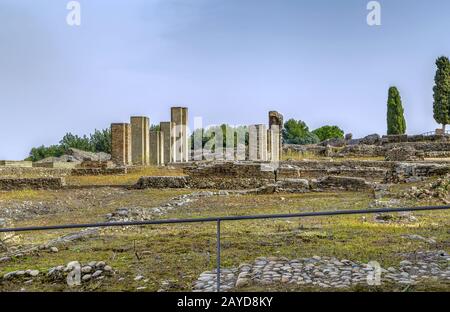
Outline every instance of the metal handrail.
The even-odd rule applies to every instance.
[[[431,131],[421,134],[423,136],[431,136],[436,135],[436,131]],[[447,130],[443,133],[445,133],[445,135],[450,135],[450,130]]]
[[[236,221],[251,220],[274,219],[301,218],[306,217],[325,216],[348,215],[364,214],[391,213],[421,211],[449,210],[450,206],[422,206],[420,207],[388,208],[380,208],[356,210],[339,210],[333,211],[311,212],[288,214],[258,215],[236,216],[213,217],[184,219],[174,219],[139,221],[109,222],[78,224],[52,225],[48,226],[39,226],[8,228],[0,228],[0,233],[36,231],[55,230],[86,228],[129,226],[158,225],[165,224],[198,223],[207,223],[216,222],[217,265],[217,292],[220,291],[221,256],[220,227],[222,221]]]

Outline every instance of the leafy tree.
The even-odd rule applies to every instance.
[[[32,148],[28,157],[27,160],[38,161],[48,157],[59,157],[65,154],[69,148],[75,148],[86,151],[93,152],[100,152],[111,153],[111,133],[110,129],[106,129],[102,130],[95,130],[94,133],[89,135],[89,137],[85,135],[81,137],[77,135],[73,135],[72,133],[68,133],[63,137],[58,145],[42,146],[36,148]]]
[[[387,113],[387,135],[396,135],[405,134],[406,130],[406,122],[404,116],[404,111],[400,94],[396,87],[390,87],[388,92]]]
[[[66,151],[70,148],[74,148],[86,151],[90,151],[93,152],[94,150],[89,138],[85,134],[82,138],[77,135],[73,135],[72,133],[68,133],[61,139],[60,144]]]
[[[311,132],[316,135],[319,139],[320,141],[324,141],[330,139],[340,138],[344,138],[344,131],[342,130],[337,126],[331,126],[328,125],[321,127]]]
[[[450,123],[450,62],[448,58],[444,56],[437,58],[436,64],[437,68],[435,79],[435,85],[433,89],[434,93],[434,105],[433,103],[434,118],[438,123],[442,124],[442,128],[445,132],[446,125]]]
[[[42,145],[42,146],[36,148],[32,148],[30,152],[30,156],[25,160],[34,161],[38,161],[48,157],[58,157],[62,156],[65,152],[64,148],[60,145],[52,145],[48,147],[46,147]]]
[[[297,121],[293,119],[289,119],[289,120],[285,122],[283,131],[282,132],[284,142],[291,144],[314,144],[319,142],[320,140],[316,134],[310,132],[308,127],[305,122],[299,120]]]
[[[153,123],[150,127],[150,131],[160,131],[160,125],[154,125]]]
[[[112,138],[111,135],[111,131],[110,129],[98,130],[96,129],[93,134],[90,135],[90,144],[92,148],[95,152],[100,152],[111,153],[111,142]]]

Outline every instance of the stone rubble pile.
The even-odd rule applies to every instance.
[[[255,284],[269,285],[278,283],[287,284],[294,284],[302,286],[311,286],[323,288],[346,288],[357,285],[373,285],[377,283],[377,278],[381,284],[388,283],[411,285],[417,284],[422,280],[428,279],[450,281],[450,255],[443,251],[436,252],[421,252],[419,258],[401,261],[398,268],[390,267],[386,269],[379,267],[371,262],[367,264],[351,260],[314,256],[310,258],[305,258],[292,260],[282,257],[259,257],[251,264],[241,264],[239,268],[225,269],[221,270],[221,290],[226,291],[236,288],[240,288]],[[202,273],[193,286],[195,292],[203,291],[207,292],[216,290],[216,271],[208,271]]]
[[[3,275],[2,279],[5,281],[23,281],[24,284],[31,284],[35,278],[44,278],[56,282],[60,282],[65,281],[69,287],[78,286],[91,280],[101,280],[108,276],[112,275],[115,273],[112,267],[108,265],[103,261],[92,261],[85,264],[84,265],[77,261],[71,261],[66,266],[62,265],[50,268],[47,273],[36,270],[28,269],[30,270],[22,270],[9,272]]]
[[[174,197],[168,202],[164,204],[159,207],[148,208],[138,207],[128,207],[118,208],[115,212],[107,214],[106,217],[107,221],[116,221],[147,220],[153,219],[156,216],[162,215],[175,208],[181,207],[195,201],[200,198],[204,197],[221,196],[225,196],[229,195],[229,191],[218,191],[214,192],[208,191],[199,191]]]
[[[423,187],[418,187],[414,186],[402,194],[402,198],[413,199],[429,199],[438,198],[444,202],[444,203],[449,204],[450,202],[449,194],[450,188],[450,175],[446,175],[446,176],[438,179],[434,182],[430,183]]]

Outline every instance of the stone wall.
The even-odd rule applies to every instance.
[[[34,164],[30,161],[14,161],[0,160],[0,167],[32,167],[33,165]]]
[[[62,177],[67,176],[71,174],[71,169],[53,168],[34,168],[36,167],[31,168],[9,167],[0,167],[0,177],[4,177],[4,178],[8,177],[12,178],[23,177]]]
[[[0,190],[6,190],[10,191],[10,190],[33,189],[59,189],[65,186],[65,182],[64,178],[0,178]]]
[[[53,162],[47,162],[33,163],[33,167],[38,168],[48,168],[63,169],[63,168],[67,169],[71,169],[75,168],[81,164],[80,162],[62,162],[57,161]]]
[[[128,173],[128,169],[125,167],[118,167],[114,168],[80,168],[72,169],[71,171],[71,175],[76,176],[88,176],[109,175],[122,175]]]
[[[398,163],[394,166],[393,170],[389,172],[386,178],[386,182],[391,182],[398,183],[412,181],[423,178],[428,177],[439,176],[443,176],[450,173],[450,164],[423,163],[408,163]]]
[[[150,188],[160,189],[167,188],[188,188],[189,184],[188,182],[189,178],[185,176],[151,176],[149,177],[141,177],[135,186],[135,188],[141,189]]]
[[[417,142],[449,142],[450,140],[450,136],[445,136],[433,135],[429,136],[417,135],[407,136],[409,135],[386,135],[388,136],[383,136],[380,143],[383,145],[391,143]]]
[[[79,167],[84,169],[89,168],[94,168],[101,169],[112,168],[114,167],[114,163],[111,161],[98,161],[84,160],[79,166]]]
[[[325,189],[342,189],[351,191],[360,190],[368,190],[372,188],[371,184],[367,182],[362,178],[350,177],[328,176],[317,181],[316,184],[311,185],[312,188]]]

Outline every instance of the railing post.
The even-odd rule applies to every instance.
[[[217,282],[217,287],[216,291],[219,292],[220,292],[221,280],[220,282],[221,266],[221,251],[220,234],[221,236],[220,230],[221,220],[219,219],[217,219],[217,231],[216,235],[217,235],[216,239],[217,249],[216,254],[217,252],[217,267],[216,271],[217,277],[216,276]]]

